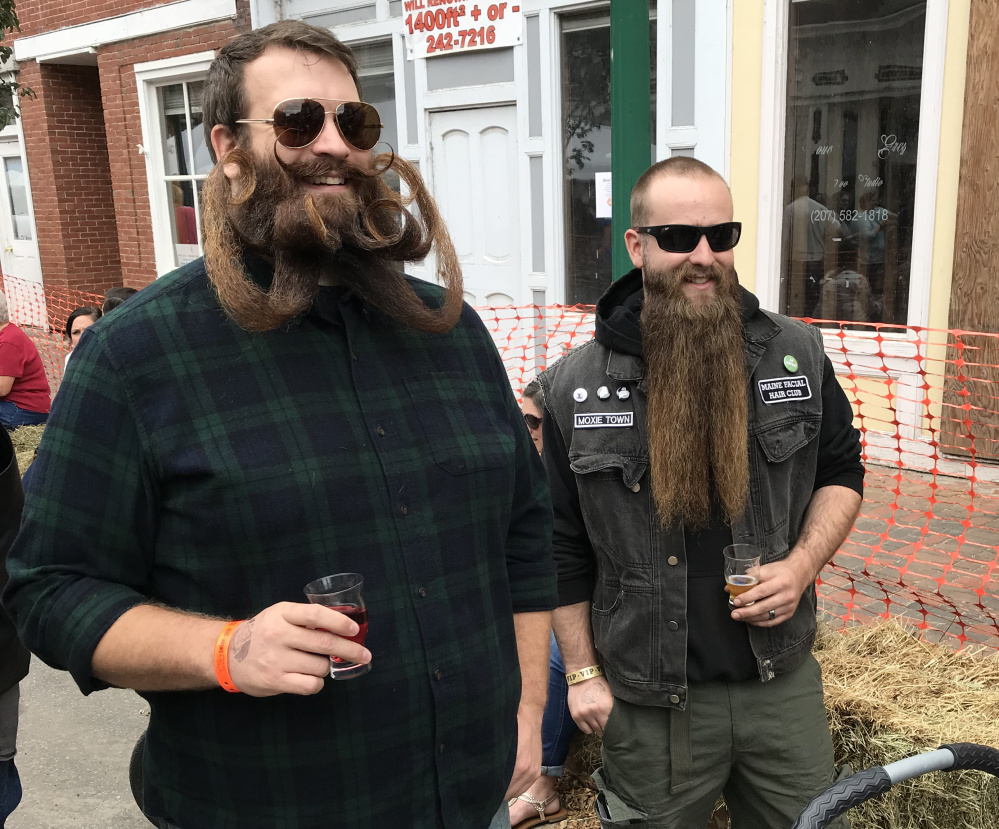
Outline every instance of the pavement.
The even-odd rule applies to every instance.
[[[864,623],[889,615],[905,619],[922,630],[925,638],[958,648],[970,645],[999,651],[999,485],[990,481],[872,465],[867,468],[864,503],[851,535],[820,575],[819,606],[829,621],[847,624]]]
[[[29,674],[21,684],[20,716],[16,762],[24,791],[22,802],[6,822],[6,829],[150,829],[151,824],[141,815],[132,797],[128,781],[128,764],[135,741],[148,724],[148,705],[132,691],[109,689],[84,697],[67,672],[54,670],[32,656]]]

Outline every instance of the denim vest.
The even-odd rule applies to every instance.
[[[614,351],[594,340],[575,349],[539,376],[546,406],[561,433],[578,488],[580,508],[598,568],[591,613],[594,641],[614,695],[632,703],[683,708],[687,702],[686,649],[688,636],[698,634],[686,628],[687,571],[682,528],[663,528],[656,516],[648,478],[647,399],[642,358]],[[823,345],[820,330],[797,321],[759,310],[742,327],[747,374],[750,490],[746,514],[732,525],[733,541],[758,545],[764,564],[784,559],[796,542],[813,489],[822,416]],[[816,600],[814,584],[805,592],[792,619],[771,628],[749,626],[750,640],[762,682],[796,668],[811,649],[816,630]]]

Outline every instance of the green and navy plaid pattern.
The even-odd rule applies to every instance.
[[[486,827],[501,801],[515,756],[520,682],[512,613],[552,609],[556,602],[548,486],[495,347],[478,317],[467,307],[454,330],[438,337],[404,330],[341,289],[324,287],[308,315],[265,335],[246,333],[223,314],[200,260],[158,281],[84,333],[57,397],[37,456],[26,479],[27,501],[22,528],[8,563],[12,579],[4,598],[28,647],[47,662],[70,671],[85,694],[103,686],[89,673],[92,654],[103,633],[126,609],[148,600],[223,618],[247,618],[278,601],[304,601],[302,586],[321,575],[352,570],[364,574],[373,667],[368,676],[345,682],[328,681],[317,696],[258,699],[215,691],[146,693],[151,709],[145,764],[145,809],[186,829],[270,829],[316,827]],[[438,289],[413,281],[427,297]]]

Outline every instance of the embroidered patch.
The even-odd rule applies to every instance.
[[[586,414],[578,413],[574,414],[574,425],[576,429],[621,427],[632,427],[634,423],[634,412],[623,412],[621,413],[592,413]]]
[[[759,380],[758,384],[763,402],[768,405],[810,399],[812,395],[807,376],[800,375],[790,377]]]

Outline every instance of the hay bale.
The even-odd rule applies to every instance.
[[[22,476],[33,459],[45,425],[36,426],[21,426],[11,433],[11,437],[19,469]]]
[[[855,771],[888,763],[953,742],[969,742],[999,747],[999,660],[992,651],[968,649],[956,653],[941,645],[927,642],[897,622],[889,620],[877,624],[853,627],[839,633],[821,625],[815,654],[823,669],[825,700],[838,763],[848,763]],[[936,772],[892,787],[887,793],[850,811],[853,829],[995,829],[999,812],[999,778],[979,772]]]

